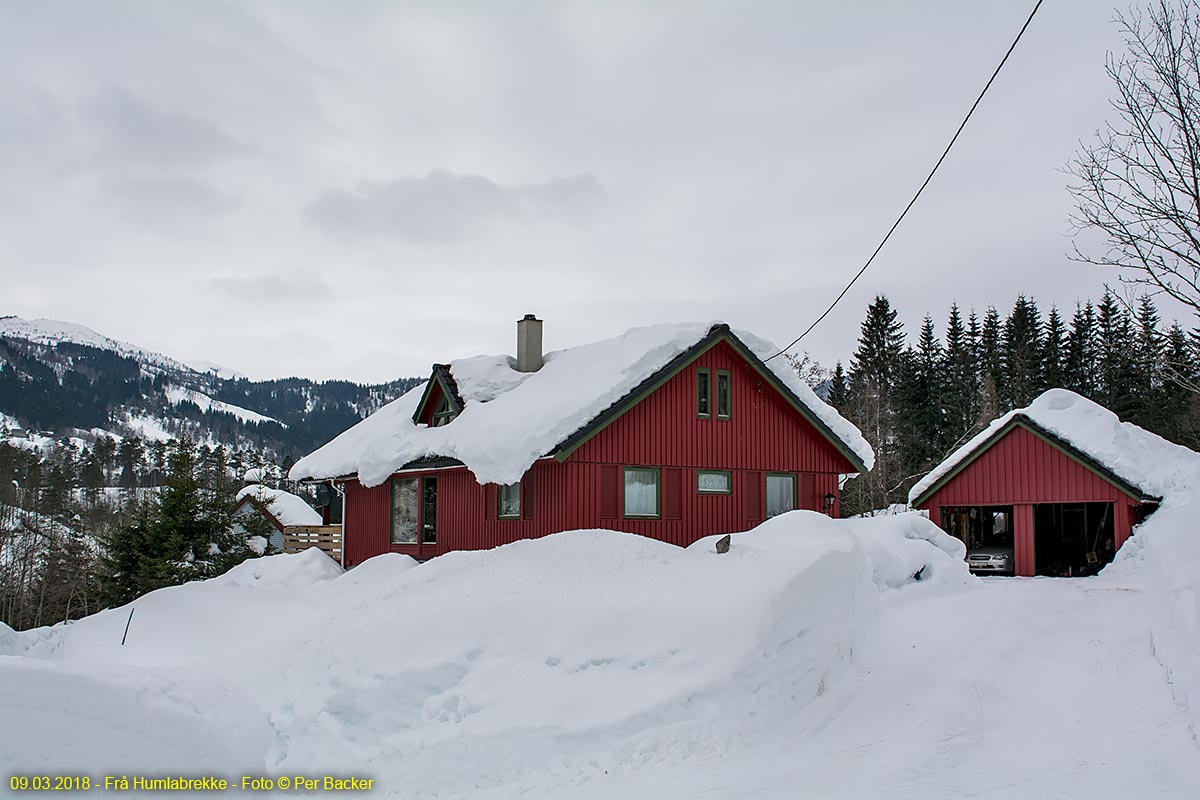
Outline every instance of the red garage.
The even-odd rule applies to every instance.
[[[1003,416],[948,458],[914,487],[909,497],[912,507],[927,510],[931,520],[966,543],[971,571],[1022,575],[1079,576],[1097,573],[1131,535],[1133,526],[1152,513],[1161,499],[1159,471],[1181,447],[1119,419],[1108,410],[1067,390],[1051,389],[1028,406]]]

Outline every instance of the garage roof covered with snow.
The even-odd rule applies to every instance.
[[[1025,408],[1017,409],[995,420],[984,430],[953,453],[913,487],[909,494],[910,505],[918,505],[1002,437],[1013,425],[1022,424],[1032,427],[1057,446],[1080,458],[1089,468],[1144,499],[1163,498],[1186,476],[1192,477],[1200,468],[1200,454],[1130,423],[1121,421],[1112,411],[1071,391],[1057,388],[1046,391]]]
[[[451,424],[438,427],[419,425],[412,418],[428,386],[418,386],[296,463],[289,474],[293,480],[357,477],[365,486],[377,486],[406,465],[429,456],[461,460],[481,483],[516,483],[538,458],[562,454],[601,417],[620,413],[631,401],[654,389],[655,381],[670,368],[685,364],[721,340],[737,348],[860,472],[872,468],[875,454],[858,429],[815,395],[784,359],[765,360],[779,351],[772,343],[719,322],[658,325],[631,329],[618,337],[545,354],[543,367],[533,372],[519,372],[514,358],[508,355],[482,356],[457,360],[447,366],[463,408]]]

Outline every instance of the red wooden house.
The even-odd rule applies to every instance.
[[[345,561],[351,565],[390,550],[423,559],[453,550],[480,549],[572,529],[605,528],[640,534],[683,546],[712,533],[742,531],[777,513],[801,507],[837,515],[840,477],[868,470],[875,456],[856,428],[817,398],[782,359],[763,360],[775,352],[770,344],[722,324],[659,326],[634,329],[614,339],[542,355],[540,321],[528,316],[518,323],[517,357],[483,356],[434,366],[430,380],[295,464],[291,478],[334,482],[344,494]]]
[[[909,496],[912,507],[928,510],[930,519],[966,543],[972,566],[982,572],[989,567],[987,551],[1010,549],[1014,557],[1013,571],[1017,575],[1092,575],[1110,561],[1132,532],[1132,528],[1156,508],[1168,483],[1171,464],[1196,457],[1194,453],[1135,426],[1120,422],[1112,412],[1068,390],[1050,389],[1031,404],[999,419],[948,458],[914,487]]]

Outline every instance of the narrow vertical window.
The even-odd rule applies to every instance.
[[[436,544],[437,498],[437,477],[424,477],[422,481],[421,544]]]
[[[769,473],[766,477],[765,493],[766,497],[766,517],[770,518],[796,509],[797,482],[795,474],[777,473]]]
[[[696,376],[696,412],[698,417],[703,418],[711,418],[711,371],[708,369],[697,369]]]
[[[716,416],[721,419],[731,419],[731,375],[729,371],[719,369],[716,373]]]
[[[500,485],[497,492],[498,502],[497,515],[499,519],[519,519],[521,515],[521,500],[520,493],[521,483],[517,482],[512,484]]]
[[[392,512],[391,517],[391,544],[416,544],[419,518],[419,482],[417,478],[392,479],[391,486]]]

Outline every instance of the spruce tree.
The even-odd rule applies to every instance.
[[[1110,292],[1106,292],[1097,308],[1097,325],[1099,352],[1098,367],[1100,403],[1123,418],[1127,418],[1135,408],[1134,343],[1130,318],[1116,297]]]
[[[1042,354],[1042,384],[1044,388],[1059,388],[1064,386],[1067,343],[1067,332],[1065,324],[1056,306],[1052,306],[1046,325]]]
[[[1090,301],[1081,306],[1077,304],[1067,336],[1066,350],[1063,368],[1063,387],[1094,400],[1098,398],[1097,375],[1097,341],[1098,337],[1095,311]]]
[[[1001,342],[1001,323],[999,314],[995,306],[989,306],[985,314],[978,341],[977,361],[979,365],[981,386],[978,424],[982,427],[1002,413],[1002,401],[1000,395],[1000,388],[1003,382],[1003,368]]]
[[[849,387],[848,378],[845,373],[840,359],[836,364],[831,379],[827,402],[836,409],[842,411],[846,409],[849,397]]]
[[[945,351],[941,370],[944,376],[942,391],[946,430],[944,438],[950,447],[965,440],[976,428],[976,421],[979,387],[974,338],[978,337],[978,321],[973,311],[968,325],[964,325],[958,305],[954,303],[951,308],[947,324]]]
[[[851,365],[848,409],[851,420],[855,422],[876,451],[876,465],[872,471],[847,485],[848,491],[843,500],[843,512],[850,514],[885,507],[898,493],[895,483],[899,468],[895,437],[898,410],[900,403],[899,382],[904,366],[904,331],[897,314],[886,297],[880,295],[869,305],[865,320],[861,323],[859,342]]]
[[[1035,301],[1020,294],[1003,326],[1002,347],[1003,379],[998,391],[1004,410],[1028,405],[1043,389],[1042,374],[1043,350],[1041,317]]]
[[[916,349],[909,351],[906,360],[908,367],[904,384],[902,411],[898,420],[903,447],[898,460],[906,474],[915,475],[926,471],[937,463],[944,454],[945,423],[943,409],[943,392],[945,384],[943,369],[944,351],[941,342],[937,339],[932,318],[927,314],[923,320]]]
[[[1163,400],[1162,385],[1164,368],[1165,344],[1164,338],[1159,328],[1161,323],[1156,306],[1147,294],[1139,298],[1136,313],[1135,338],[1133,351],[1134,361],[1133,372],[1130,378],[1132,395],[1129,421],[1155,431],[1161,430],[1166,421],[1163,416]]]

